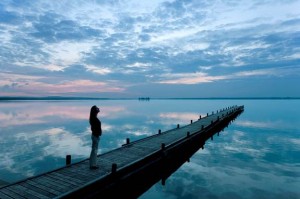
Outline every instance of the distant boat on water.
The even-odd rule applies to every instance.
[[[139,97],[138,99],[141,101],[149,101],[150,99],[150,97]]]

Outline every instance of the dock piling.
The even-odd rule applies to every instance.
[[[71,155],[66,155],[66,166],[70,165],[71,163]]]
[[[115,173],[117,170],[117,164],[115,163],[112,164],[111,173]]]
[[[161,146],[161,150],[164,150],[165,148],[165,143],[162,143]]]
[[[190,132],[188,131],[187,133],[187,137],[190,137]]]

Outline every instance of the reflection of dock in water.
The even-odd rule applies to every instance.
[[[154,184],[161,179],[163,185],[166,179],[191,157],[199,148],[203,147],[207,139],[212,139],[214,134],[218,133],[227,126],[244,110],[244,106],[233,106],[216,112],[199,119],[185,126],[180,127],[178,124],[176,128],[163,132],[159,130],[157,134],[143,139],[132,142],[128,139],[125,144],[121,147],[98,156],[100,170],[90,170],[88,159],[36,176],[5,186],[0,188],[0,198],[4,199],[19,198],[118,198],[119,195],[123,198],[137,198],[146,191]]]

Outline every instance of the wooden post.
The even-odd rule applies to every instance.
[[[70,165],[71,163],[71,155],[66,155],[66,166]]]
[[[161,129],[159,129],[158,132],[158,134],[161,134]]]
[[[117,170],[117,164],[115,163],[112,164],[111,173],[115,173]]]
[[[193,122],[193,120],[191,120],[191,125]]]
[[[164,150],[165,148],[165,143],[162,143],[161,146],[161,150]]]
[[[199,121],[201,118],[201,114],[199,117]]]
[[[130,144],[130,139],[128,138],[126,138],[126,144]]]
[[[181,127],[179,126],[181,125],[177,124],[177,128]]]
[[[187,133],[187,137],[190,137],[190,132],[188,131]]]

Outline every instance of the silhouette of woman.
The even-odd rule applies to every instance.
[[[90,164],[90,169],[98,169],[99,167],[97,164],[97,158],[98,146],[100,139],[101,134],[102,136],[101,122],[97,117],[97,115],[100,111],[100,109],[95,105],[91,107],[90,114],[89,122],[91,127],[92,134],[91,137],[92,141],[92,145],[89,162]]]

